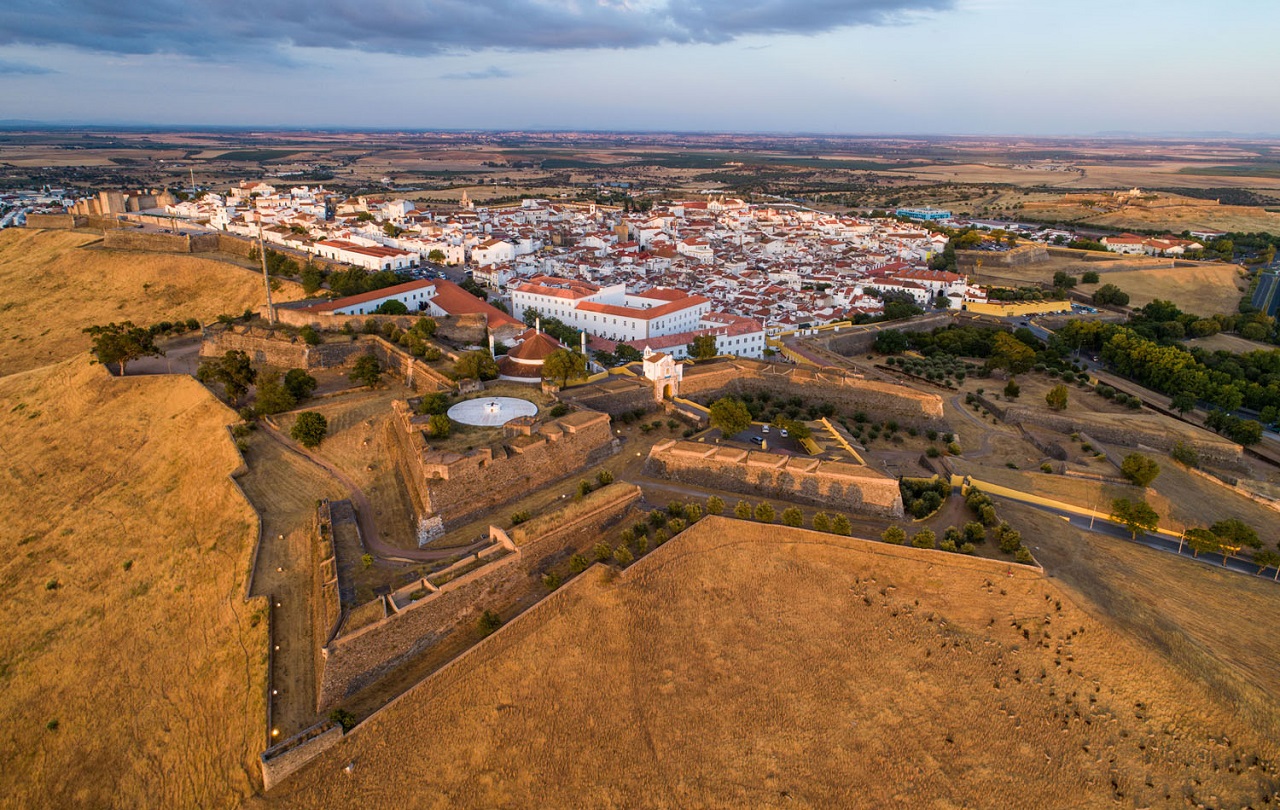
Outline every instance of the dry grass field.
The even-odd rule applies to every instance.
[[[1224,264],[1199,264],[1194,266],[1106,273],[1099,282],[1114,284],[1130,295],[1130,307],[1140,307],[1158,298],[1175,302],[1181,310],[1203,316],[1224,313],[1236,313],[1239,301],[1247,287],[1247,281],[1240,277],[1240,266]],[[1095,285],[1080,285],[1079,289],[1086,292],[1096,289]]]
[[[1190,347],[1197,347],[1205,349],[1211,352],[1224,351],[1237,354],[1242,354],[1254,351],[1271,351],[1275,349],[1275,345],[1248,340],[1232,334],[1220,333],[1208,337],[1187,339],[1184,343]]]
[[[0,635],[0,760],[0,805],[19,807],[233,806],[256,789],[256,757],[265,739],[264,689],[267,626],[258,604],[244,603],[246,569],[257,530],[257,518],[228,476],[241,463],[224,427],[235,415],[188,377],[111,378],[82,353],[61,363],[0,379],[0,438],[5,484],[0,490],[0,560],[7,621]]]
[[[51,364],[88,349],[91,339],[80,330],[91,325],[126,320],[145,326],[158,321],[194,318],[206,323],[222,313],[237,315],[265,301],[262,278],[233,265],[193,256],[103,250],[92,246],[96,237],[76,232],[15,229],[0,231],[0,375]],[[301,297],[301,287],[284,281],[283,298]]]
[[[287,807],[402,805],[419,807],[542,806],[556,807],[991,806],[1081,806],[1195,803],[1238,806],[1275,800],[1277,747],[1212,694],[1133,639],[1097,620],[1054,583],[1029,569],[787,529],[709,518],[614,578],[594,568],[400,699],[283,785],[268,802]]]

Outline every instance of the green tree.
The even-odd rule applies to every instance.
[[[365,354],[356,360],[352,370],[348,376],[351,381],[371,388],[377,385],[382,373],[382,366],[378,359],[372,354]]]
[[[1130,532],[1132,537],[1136,539],[1139,533],[1153,531],[1158,527],[1159,517],[1153,508],[1143,500],[1133,501],[1121,498],[1112,501],[1110,517],[1113,521],[1123,524]]]
[[[428,418],[426,429],[428,434],[434,438],[439,439],[447,438],[450,435],[452,423],[448,416],[443,414],[433,414]]]
[[[1108,283],[1098,288],[1093,297],[1093,302],[1097,305],[1109,305],[1123,307],[1129,304],[1130,298],[1128,294],[1123,292],[1120,288],[1113,284]]]
[[[301,269],[300,278],[304,294],[310,296],[322,289],[324,283],[327,275],[318,267],[309,262]]]
[[[936,535],[933,530],[926,528],[922,528],[911,538],[911,545],[916,548],[931,549],[935,547]]]
[[[890,526],[882,532],[881,539],[883,542],[895,545],[904,545],[907,539],[907,533],[902,527],[895,524]]]
[[[1276,568],[1276,572],[1275,579],[1280,581],[1280,553],[1268,549],[1264,549],[1256,552],[1253,556],[1253,561],[1259,568],[1257,574],[1261,575],[1267,567]]]
[[[734,511],[735,518],[736,517],[743,520],[748,520],[752,518],[753,512],[751,505],[747,501],[740,500],[736,505]]]
[[[1058,384],[1051,389],[1046,395],[1046,402],[1052,410],[1065,410],[1067,406],[1069,394],[1067,387],[1062,384]]]
[[[420,316],[414,323],[409,331],[416,336],[426,339],[432,338],[436,333],[438,328],[438,324],[432,317]]]
[[[992,352],[987,364],[988,368],[1001,368],[1006,369],[1012,374],[1020,373],[1031,369],[1035,361],[1035,351],[1029,346],[1008,333],[1000,332],[994,336]]]
[[[586,376],[587,364],[585,356],[578,352],[568,349],[556,349],[545,358],[543,366],[543,376],[547,379],[558,381],[561,387],[565,386],[569,379],[578,379]]]
[[[802,511],[798,508],[794,507],[787,507],[781,514],[781,521],[783,525],[790,527],[802,527],[804,522]]]
[[[706,502],[706,510],[709,515],[717,516],[722,514],[725,507],[724,501],[719,496],[711,495]]]
[[[588,566],[588,562],[585,556],[579,553],[575,553],[569,560],[569,569],[571,573],[575,575],[585,571]]]
[[[616,346],[615,353],[616,357],[624,363],[639,362],[643,360],[643,354],[637,349],[625,343],[621,343]]]
[[[293,439],[308,448],[313,448],[321,444],[327,434],[327,420],[324,415],[313,411],[307,411],[298,415],[297,419],[291,429],[290,434]]]
[[[704,334],[694,338],[690,346],[690,352],[695,360],[706,360],[714,357],[718,354],[716,337],[712,334]]]
[[[776,512],[773,506],[766,502],[762,502],[754,508],[754,517],[756,521],[767,523],[773,523],[776,518]]]
[[[1228,518],[1215,522],[1209,529],[1226,544],[1239,548],[1246,547],[1258,549],[1263,546],[1256,530],[1238,518]]]
[[[461,354],[455,365],[453,374],[460,379],[469,379],[490,380],[498,378],[499,370],[496,362],[485,350],[476,350]]]
[[[831,527],[830,516],[824,512],[817,512],[812,519],[812,527],[815,531],[826,532],[831,532]]]
[[[983,523],[974,521],[965,523],[963,529],[965,541],[971,543],[985,543],[986,533]]]
[[[605,562],[612,558],[613,554],[613,548],[606,542],[600,541],[593,548],[594,559],[599,562]]]
[[[323,344],[323,338],[315,328],[308,323],[299,329],[299,335],[307,345],[311,346]]]
[[[1181,391],[1174,394],[1171,398],[1171,407],[1179,411],[1180,414],[1185,414],[1195,409],[1197,403],[1197,399],[1194,393],[1186,391]]]
[[[300,401],[311,396],[316,389],[318,384],[316,378],[299,368],[292,368],[286,373],[283,380],[284,386],[293,396],[296,401]]]
[[[380,304],[377,308],[373,310],[373,314],[386,315],[407,315],[409,311],[408,307],[401,301],[395,299],[391,299]]]
[[[752,420],[751,414],[746,404],[740,400],[732,397],[724,397],[713,402],[710,408],[710,423],[712,427],[718,428],[724,437],[731,437],[749,428]]]
[[[222,384],[227,400],[234,404],[239,402],[256,379],[256,373],[247,354],[242,351],[233,350],[226,352],[222,358],[212,358],[202,362],[197,371],[197,378],[206,384],[217,383]]]
[[[634,559],[632,552],[624,545],[620,545],[614,550],[613,557],[621,566],[625,567],[632,563]]]
[[[416,407],[416,412],[421,415],[443,414],[448,410],[449,404],[449,399],[448,395],[442,392],[433,392],[421,396]]]
[[[258,375],[256,390],[255,409],[259,414],[278,414],[292,409],[296,404],[296,398],[282,382],[279,372],[271,372]]]
[[[1095,271],[1085,271],[1081,276],[1081,283],[1086,284],[1097,284],[1099,281],[1099,274]]]
[[[1016,399],[1020,394],[1020,387],[1014,378],[1010,378],[1006,384],[1003,392],[1005,397],[1009,399]]]
[[[1145,488],[1151,484],[1160,473],[1159,464],[1153,459],[1139,453],[1131,453],[1124,458],[1121,467],[1121,471],[1124,477],[1137,486]]]
[[[1193,556],[1198,557],[1200,553],[1217,553],[1222,551],[1222,544],[1220,539],[1209,529],[1198,527],[1193,527],[1185,530],[1182,540],[1193,550]]]
[[[848,517],[842,513],[838,513],[833,516],[831,523],[832,532],[840,536],[850,536],[852,533],[852,526]]]
[[[130,320],[118,324],[113,322],[105,326],[95,325],[82,330],[92,338],[91,350],[97,362],[106,365],[114,364],[118,366],[120,376],[124,375],[128,362],[147,356],[161,356],[165,353],[154,345],[154,336],[150,330],[135,326]]]
[[[446,259],[445,253],[439,249],[433,249],[427,254],[427,261],[437,264],[442,264]]]

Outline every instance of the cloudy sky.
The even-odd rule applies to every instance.
[[[1217,131],[1280,133],[1280,3],[1275,0],[798,0],[151,0],[28,0],[0,5],[0,120],[195,125],[774,131],[778,132],[1084,134],[1106,131]]]

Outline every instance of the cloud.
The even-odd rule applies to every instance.
[[[54,73],[52,69],[41,66],[26,63],[14,62],[0,59],[0,75],[44,75]]]
[[[510,78],[517,75],[507,70],[496,66],[490,66],[480,70],[442,74],[439,78],[447,80],[478,80],[494,78]]]
[[[152,0],[146,3],[110,3],[99,0],[65,0],[61,2],[7,3],[0,7],[0,45],[68,46],[89,51],[125,54],[179,53],[205,59],[273,58],[269,52],[289,47],[330,48],[413,55],[460,53],[489,49],[528,51],[642,47],[664,43],[723,43],[750,34],[814,34],[851,26],[893,24],[909,20],[917,13],[952,9],[957,0],[311,0]]]

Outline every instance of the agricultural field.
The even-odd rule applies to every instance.
[[[7,229],[0,232],[0,360],[0,374],[9,374],[53,363],[88,350],[91,340],[81,330],[91,325],[130,320],[143,327],[163,320],[197,319],[206,324],[221,314],[239,315],[247,308],[255,309],[266,302],[261,276],[224,262],[187,255],[105,250],[93,245],[101,239],[80,232]],[[285,299],[301,297],[301,286],[283,280],[280,295]]]
[[[1235,313],[1240,300],[1248,288],[1248,282],[1238,265],[1220,264],[1197,264],[1193,266],[1113,272],[1101,276],[1098,285],[1079,285],[1078,290],[1090,293],[1103,284],[1113,284],[1130,295],[1130,306],[1136,308],[1157,299],[1174,301],[1182,310],[1204,317],[1222,313]]]
[[[257,757],[265,741],[266,603],[245,601],[246,574],[259,523],[229,476],[241,463],[225,427],[236,416],[189,376],[113,378],[82,353],[54,365],[0,379],[0,435],[6,483],[0,490],[0,569],[9,620],[0,634],[0,712],[5,718],[0,746],[6,766],[0,774],[0,804],[23,807],[234,806],[257,789]]]
[[[642,795],[645,805],[730,807],[917,804],[1054,806],[1066,795],[1078,804],[1256,803],[1276,791],[1276,745],[1211,690],[1193,681],[1136,638],[1110,625],[1034,569],[709,517],[619,575],[592,569],[374,717],[256,806],[325,807],[380,804],[496,806],[544,803],[549,779],[562,786],[552,805],[624,804]],[[426,735],[433,741],[425,747],[396,744]]]

